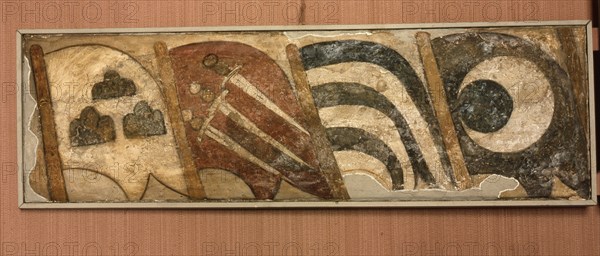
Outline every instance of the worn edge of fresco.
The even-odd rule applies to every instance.
[[[110,208],[118,209],[125,208],[205,208],[209,209],[228,208],[327,208],[334,207],[357,208],[373,207],[384,208],[411,207],[494,207],[519,206],[523,207],[542,206],[589,206],[598,204],[597,190],[596,133],[594,89],[594,63],[591,57],[593,49],[592,24],[590,20],[566,20],[560,21],[502,22],[450,23],[353,25],[321,25],[299,26],[231,26],[197,27],[153,28],[113,28],[91,29],[17,29],[16,34],[16,49],[17,101],[17,167],[18,207],[22,209],[87,209]],[[573,201],[567,200],[511,200],[489,201],[480,200],[466,201],[443,201],[439,200],[417,201],[327,201],[298,202],[288,201],[256,201],[242,202],[238,201],[200,202],[137,202],[87,203],[83,202],[73,203],[39,203],[25,202],[24,196],[23,163],[23,127],[22,110],[23,104],[22,92],[23,84],[22,69],[23,61],[22,50],[23,35],[41,33],[48,34],[95,34],[146,33],[220,32],[247,31],[300,31],[323,30],[355,30],[378,29],[433,29],[513,27],[564,26],[571,25],[586,26],[586,53],[589,90],[588,100],[590,141],[590,160],[591,199]]]

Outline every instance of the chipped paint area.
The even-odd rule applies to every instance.
[[[451,191],[440,189],[431,189],[411,190],[395,191],[387,189],[380,183],[370,175],[353,174],[349,174],[344,176],[345,183],[352,198],[358,200],[428,200],[432,201],[461,200],[493,200],[501,198],[502,193],[515,190],[518,187],[519,183],[516,179],[504,177],[499,175],[491,175],[483,180],[480,184],[472,188],[460,191]]]

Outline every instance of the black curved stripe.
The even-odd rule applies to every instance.
[[[376,137],[376,136],[361,129],[346,127],[333,127],[326,130],[329,141],[331,142],[333,151],[354,150],[367,154],[374,157],[386,165],[386,167],[391,177],[394,190],[400,190],[404,188],[403,172],[399,160],[391,149],[382,141]]]
[[[403,143],[416,176],[428,184],[435,184],[435,179],[431,173],[425,161],[419,146],[414,137],[405,119],[392,103],[383,95],[371,88],[361,84],[355,83],[343,83],[331,83],[319,85],[312,88],[312,92],[317,108],[322,108],[340,105],[358,105],[365,106],[376,109],[386,115],[393,121]]]
[[[373,42],[354,40],[342,40],[336,41],[322,42],[302,47],[300,51],[305,69],[309,69],[347,62],[363,62],[375,64],[391,72],[397,79],[403,83],[408,94],[416,106],[420,114],[427,123],[433,138],[437,153],[439,154],[442,167],[447,176],[450,177],[451,181],[455,182],[449,159],[443,143],[438,121],[435,117],[432,105],[425,87],[408,61],[401,55],[394,50],[386,46]]]

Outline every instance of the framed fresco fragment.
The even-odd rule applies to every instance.
[[[17,31],[19,92],[18,105],[19,204],[21,208],[268,207],[340,207],[582,205],[596,204],[595,130],[590,25],[588,21],[564,21],[560,22],[326,26],[60,30],[23,30]]]

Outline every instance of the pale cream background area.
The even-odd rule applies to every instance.
[[[50,53],[45,56],[48,77],[53,94],[53,104],[60,154],[65,168],[89,168],[113,179],[124,188],[125,192],[131,200],[139,200],[145,189],[149,173],[153,174],[160,180],[173,189],[185,194],[186,190],[168,115],[164,114],[165,124],[168,134],[143,138],[125,138],[123,131],[123,116],[132,113],[135,105],[141,101],[147,101],[150,107],[165,113],[165,104],[162,99],[158,85],[142,66],[125,54],[107,47],[97,46],[74,46]],[[91,146],[72,147],[69,138],[69,126],[71,121],[79,117],[81,110],[88,106],[94,106],[100,114],[112,117],[116,134],[115,141]],[[136,95],[112,99],[93,101],[91,93],[93,85],[103,80],[103,74],[109,70],[115,70],[124,78],[131,79],[136,86]]]
[[[513,99],[513,110],[507,124],[498,131],[491,134],[481,133],[467,128],[466,132],[476,143],[489,150],[496,152],[515,152],[525,149],[538,140],[549,126],[553,116],[554,110],[553,94],[547,79],[534,63],[516,58],[502,57],[497,57],[481,63],[468,73],[460,87],[459,91],[475,80],[486,79],[495,81],[502,85]]]

